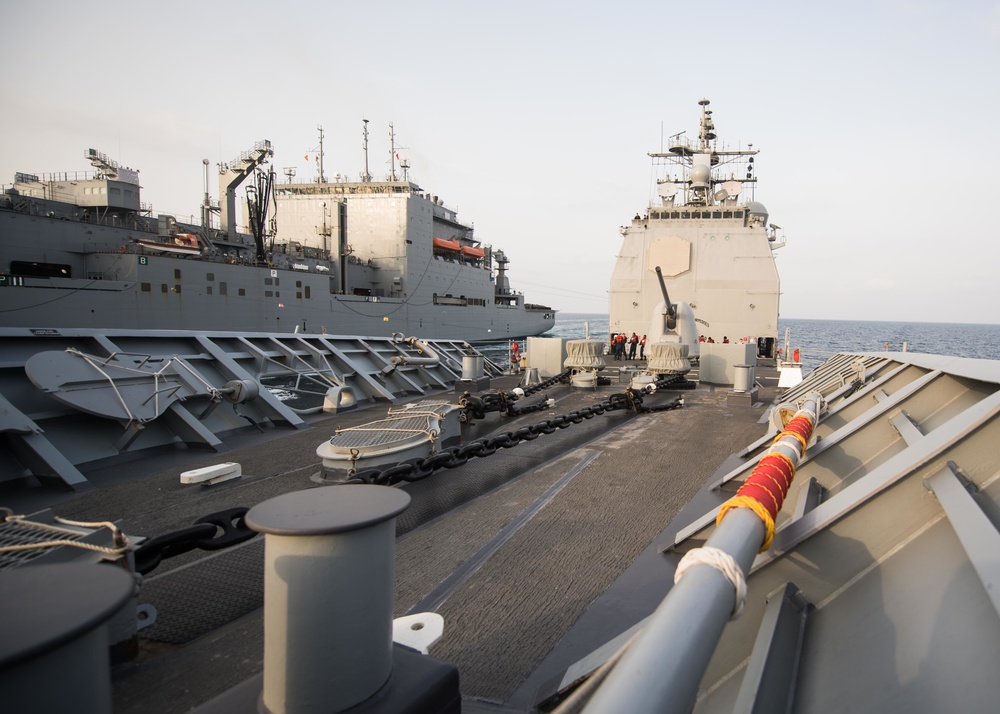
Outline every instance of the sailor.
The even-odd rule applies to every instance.
[[[724,336],[722,342],[724,343],[722,344],[727,344],[730,342],[728,336]]]
[[[633,332],[629,341],[630,344],[629,349],[629,360],[635,360],[636,356],[636,352],[638,345],[639,339],[636,333]]]
[[[520,363],[521,361],[519,353],[519,345],[516,340],[512,342],[511,351],[511,359],[512,371],[517,374],[520,370]]]
[[[640,360],[644,359],[644,350],[647,339],[647,337],[644,333],[639,343],[639,356]]]

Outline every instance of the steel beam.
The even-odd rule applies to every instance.
[[[767,598],[767,604],[758,633],[742,682],[733,711],[754,714],[774,714],[789,711],[793,698],[807,617],[812,607],[793,583],[789,582],[772,592]]]
[[[954,462],[949,461],[946,467],[925,481],[925,485],[937,497],[970,561],[981,581],[996,611],[1000,616],[1000,533],[976,502],[963,482]]]

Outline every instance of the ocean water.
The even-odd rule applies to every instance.
[[[783,343],[786,327],[789,331],[789,346],[800,349],[803,366],[811,369],[839,351],[860,351],[864,352],[899,351],[906,350],[912,352],[938,354],[969,358],[1000,359],[1000,325],[863,321],[779,319],[779,343]]]
[[[864,352],[901,351],[905,342],[907,351],[986,359],[1000,359],[1000,325],[791,319],[780,318],[779,323],[779,345],[784,342],[785,329],[789,330],[790,349],[799,349],[804,367],[812,369],[839,351],[860,351]],[[554,328],[546,336],[562,337],[568,339],[584,339],[586,326],[589,325],[591,339],[606,340],[609,328],[609,315],[596,313],[568,313],[558,312]],[[507,345],[489,345],[489,354],[506,355]]]

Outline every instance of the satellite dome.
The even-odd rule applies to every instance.
[[[711,170],[709,166],[703,165],[696,165],[692,167],[690,174],[690,178],[692,186],[707,186],[711,176]]]
[[[756,218],[760,218],[761,222],[767,224],[768,212],[766,208],[762,203],[754,201],[749,201],[747,205],[748,212],[751,219]]]

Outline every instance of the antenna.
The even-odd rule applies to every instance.
[[[364,172],[362,176],[362,182],[371,182],[371,176],[369,172],[368,155],[368,126],[369,120],[363,118],[363,124],[364,126],[363,131],[364,141],[363,145],[364,155]]]
[[[395,182],[397,179],[395,171],[395,154],[394,131],[393,123],[389,122],[390,152],[390,160],[391,168],[390,175],[391,181]]]
[[[291,183],[293,178],[296,174],[296,167],[292,166],[284,167],[283,170],[284,175],[287,177],[288,183]]]
[[[202,227],[207,230],[209,227],[210,219],[209,219],[211,203],[209,193],[209,167],[210,163],[209,159],[203,158],[204,182],[204,198],[202,210]]]
[[[326,183],[326,179],[324,173],[324,151],[323,144],[324,134],[322,125],[318,125],[320,143],[319,144],[318,160],[319,168],[318,183]]]

